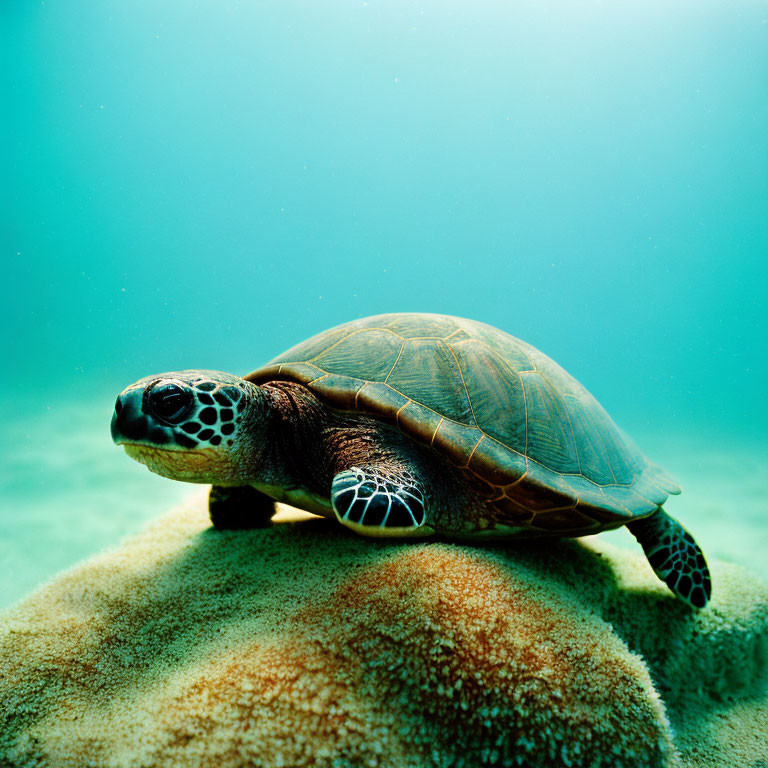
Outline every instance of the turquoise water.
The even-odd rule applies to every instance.
[[[312,333],[356,317],[390,311],[430,311],[483,319],[537,346],[582,381],[648,453],[682,481],[685,494],[669,504],[710,554],[741,562],[768,577],[763,552],[768,545],[768,320],[768,13],[760,2],[393,2],[193,2],[6,0],[0,7],[3,300],[0,304],[0,422],[0,602],[13,601],[61,568],[114,543],[190,491],[190,487],[153,477],[111,445],[108,426],[115,395],[124,385],[148,373],[194,366],[244,373]]]

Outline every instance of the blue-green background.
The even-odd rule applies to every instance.
[[[0,586],[8,602],[53,572],[133,531],[189,489],[151,476],[110,444],[108,425],[115,393],[137,377],[174,368],[202,367],[245,372],[310,334],[355,317],[390,311],[432,311],[482,319],[538,346],[583,382],[650,455],[683,480],[685,494],[674,509],[710,551],[760,570],[762,559],[746,551],[768,540],[766,306],[768,287],[768,9],[760,1],[578,2],[267,0],[260,2],[109,0],[5,0],[0,6],[2,230],[0,517]]]

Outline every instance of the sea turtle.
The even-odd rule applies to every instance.
[[[579,536],[626,525],[643,547],[652,568],[680,599],[699,609],[708,603],[712,587],[704,556],[690,534],[660,506],[680,489],[664,471],[646,459],[582,385],[536,348],[484,323],[442,315],[401,313],[357,319],[307,339],[243,378],[209,370],[188,370],[145,377],[118,395],[112,422],[112,439],[153,472],[178,480],[213,484],[208,508],[217,529],[267,526],[277,500],[335,519],[355,532],[372,536],[445,536],[464,540],[502,537]]]

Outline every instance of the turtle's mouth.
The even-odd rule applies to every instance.
[[[227,454],[211,448],[188,450],[173,448],[163,448],[135,443],[122,443],[127,455],[147,467],[152,472],[168,478],[196,483],[205,483],[216,482],[218,478],[227,477],[232,471],[231,462]]]
[[[195,449],[191,450],[172,447],[163,448],[139,443],[127,442],[123,442],[119,444],[122,445],[129,456],[137,460],[142,456],[149,455],[164,454],[185,455],[207,453],[213,453],[213,449]]]

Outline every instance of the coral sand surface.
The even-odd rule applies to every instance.
[[[70,570],[0,617],[0,765],[45,767],[264,766],[590,766],[768,766],[768,588],[736,566],[713,562],[714,596],[709,608],[697,613],[676,600],[655,577],[643,556],[617,549],[597,539],[526,542],[484,548],[437,542],[397,543],[355,537],[330,521],[310,519],[244,532],[217,532],[209,527],[203,496],[197,495],[118,548]]]

